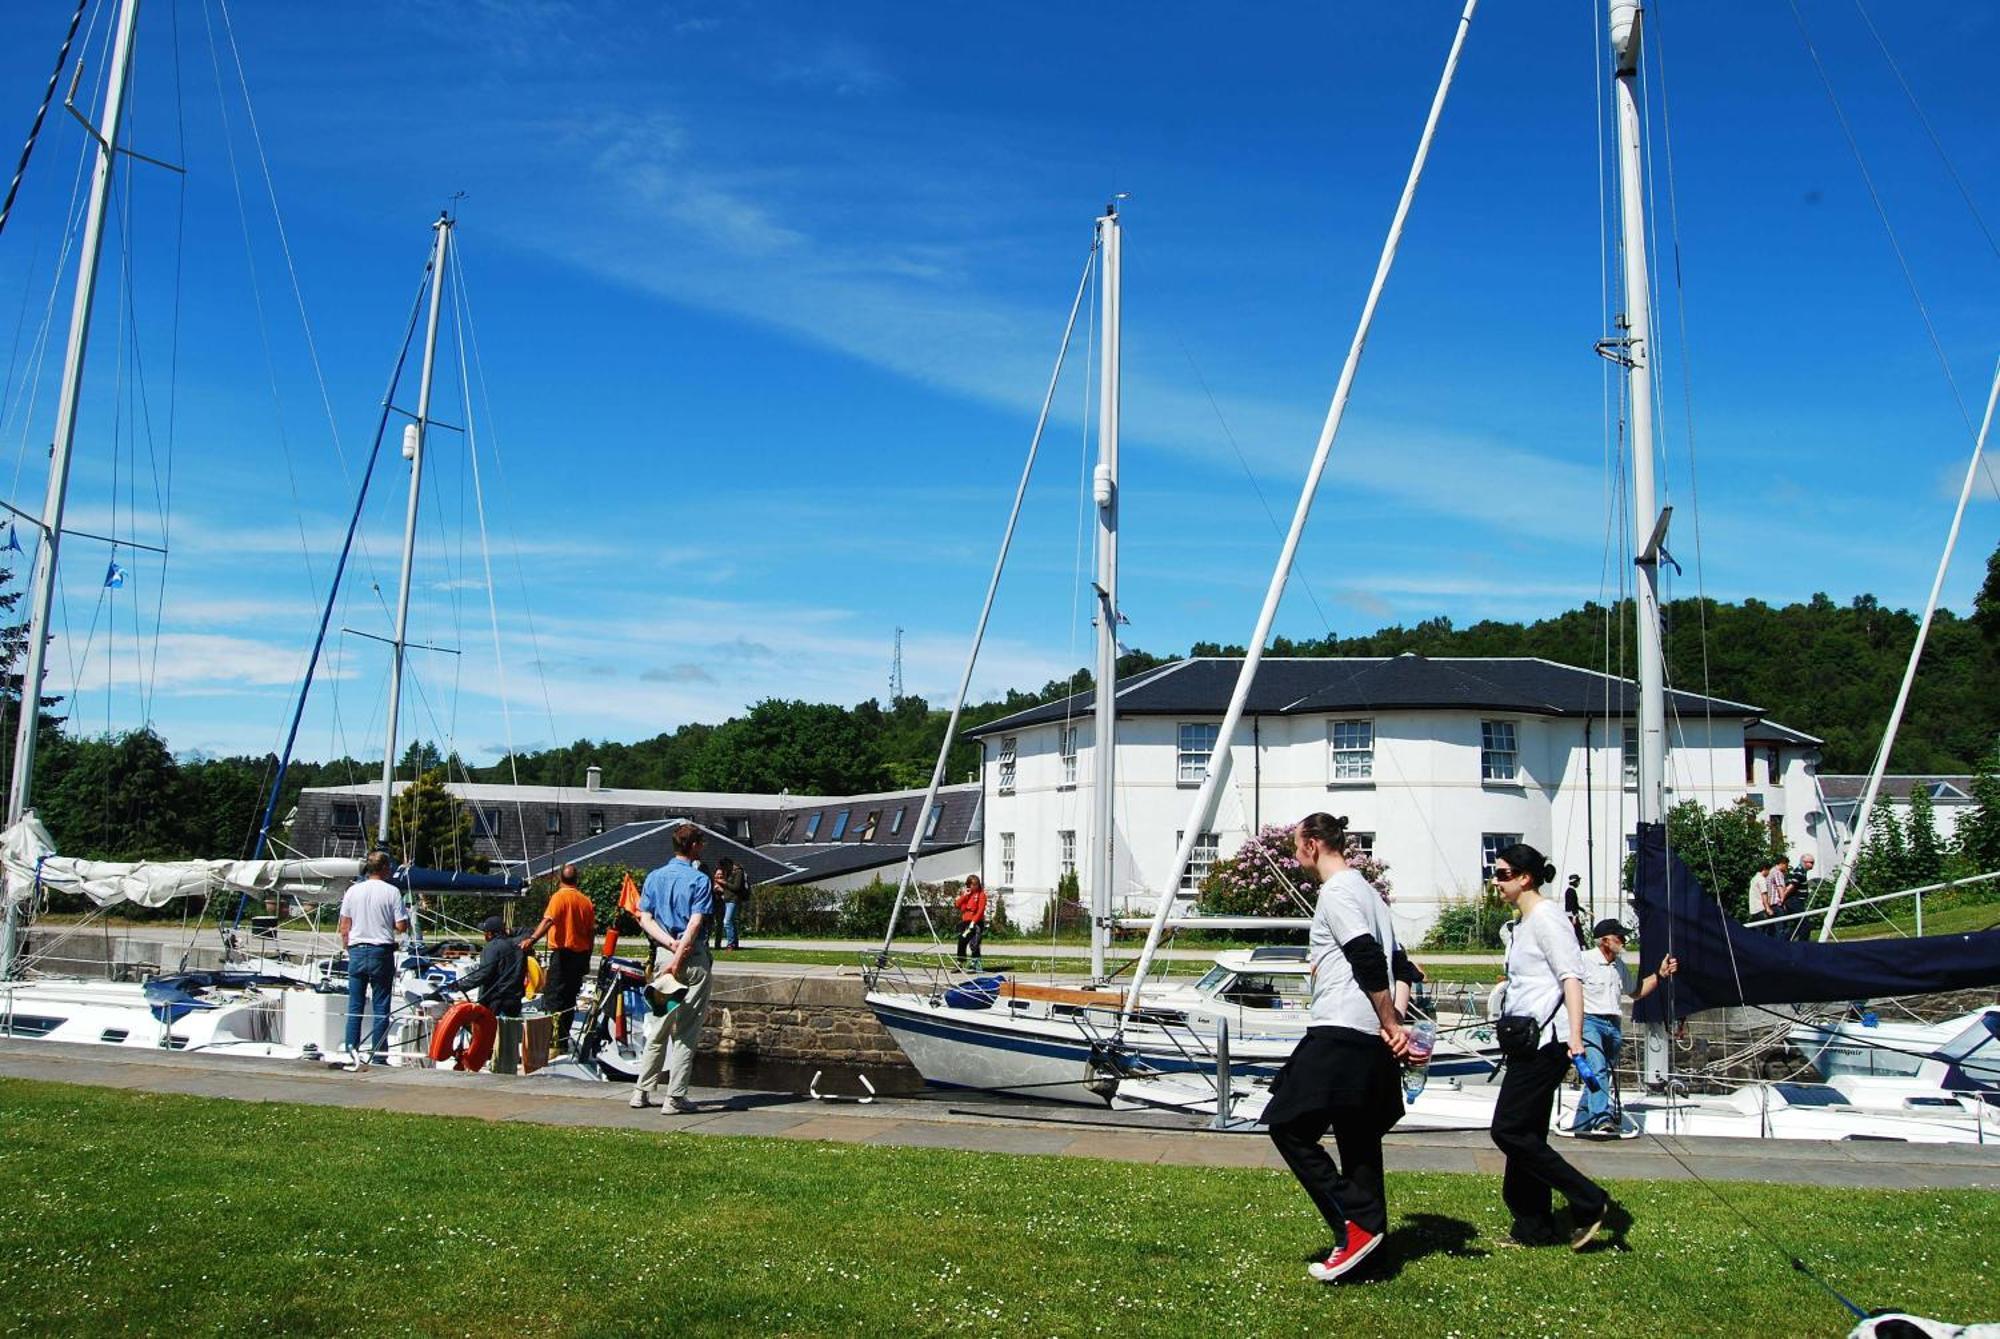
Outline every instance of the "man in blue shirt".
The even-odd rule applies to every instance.
[[[662,971],[678,979],[685,988],[665,1016],[658,1020],[645,1048],[630,1104],[634,1109],[650,1106],[664,1066],[668,1073],[664,1110],[679,1113],[697,1109],[688,1098],[695,1049],[705,1018],[712,964],[705,930],[714,913],[711,882],[697,865],[704,833],[692,823],[682,823],[672,832],[673,860],[647,875],[641,894],[638,918],[643,933],[667,955]]]

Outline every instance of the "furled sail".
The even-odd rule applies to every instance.
[[[0,835],[0,875],[5,875],[0,904],[10,904],[32,898],[38,885],[47,891],[84,895],[102,907],[127,902],[150,907],[218,891],[280,895],[315,900],[335,899],[360,876],[357,859],[274,860],[196,860],[141,862],[93,861],[57,855],[49,834],[31,811]]]
[[[1663,824],[1641,824],[1639,830],[1634,896],[1641,937],[1641,977],[1653,971],[1669,952],[1678,957],[1679,971],[1646,999],[1635,1004],[1635,1017],[1648,1022],[1676,1020],[1705,1009],[1743,1005],[1836,1002],[2000,985],[2000,931],[1834,943],[1789,940],[1736,922],[1667,846]]]

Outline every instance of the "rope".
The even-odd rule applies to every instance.
[[[59,49],[56,61],[40,104],[31,124],[16,170],[0,208],[0,232],[4,232],[5,225],[17,197],[47,113],[53,101],[75,37],[90,0],[79,0]]]

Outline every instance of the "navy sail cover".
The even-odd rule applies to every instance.
[[[1634,898],[1641,936],[1640,978],[1653,971],[1669,952],[1678,957],[1678,972],[1634,1008],[1636,1019],[1647,1022],[1674,1021],[1705,1009],[1743,1005],[1838,1002],[2000,985],[2000,930],[1950,935],[1827,943],[1788,939],[1737,923],[1679,859],[1667,851],[1664,825],[1643,823],[1639,829]]]

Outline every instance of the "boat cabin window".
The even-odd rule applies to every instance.
[[[1296,1009],[1305,1007],[1307,1000],[1307,978],[1299,974],[1246,973],[1239,976],[1219,993],[1222,999],[1246,1008],[1277,1009]]]
[[[1196,984],[1196,989],[1206,993],[1214,993],[1220,986],[1231,978],[1231,972],[1226,968],[1216,964]]]

